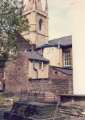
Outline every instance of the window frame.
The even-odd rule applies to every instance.
[[[72,62],[71,51],[69,50],[63,50],[63,63],[64,67],[72,67]]]

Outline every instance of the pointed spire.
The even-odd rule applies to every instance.
[[[42,5],[41,0],[35,0],[36,4],[36,9],[38,10],[42,10]]]
[[[33,0],[33,10],[36,10],[37,8],[36,0]]]
[[[41,0],[24,0],[25,10],[26,11],[33,10],[31,9],[35,10],[39,10],[43,11],[43,7],[41,6],[43,6]],[[45,9],[48,10],[47,0],[46,0],[46,4]]]
[[[23,0],[24,2],[24,11],[27,12],[33,9],[33,1],[35,0]]]
[[[46,0],[45,11],[48,12],[48,4],[47,0]]]

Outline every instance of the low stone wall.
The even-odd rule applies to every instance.
[[[67,105],[72,105],[73,104],[74,105],[81,106],[85,108],[85,96],[71,95],[61,95],[61,100],[62,104]]]
[[[57,69],[53,67],[50,67],[49,74],[49,78],[51,79],[52,83],[55,87],[56,91],[56,94],[60,95],[63,94],[73,94],[73,78],[72,74],[67,74],[63,72],[62,71]],[[68,69],[68,71],[69,71],[69,70]]]

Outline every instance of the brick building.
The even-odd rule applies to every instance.
[[[18,55],[15,57],[11,57],[7,60],[6,64],[2,68],[0,67],[1,72],[0,73],[0,80],[1,82],[4,77],[4,92],[9,92],[18,93],[25,92],[29,93],[30,92],[42,94],[43,92],[44,96],[48,94],[49,98],[51,95],[51,98],[61,94],[71,94],[73,93],[72,70],[72,36],[66,36],[61,38],[48,41],[48,13],[47,0],[45,10],[41,9],[41,5],[42,5],[40,0],[32,0],[28,0],[26,4],[25,16],[28,18],[29,22],[31,27],[29,33],[25,32],[21,33],[22,34],[17,33],[17,45],[20,47]],[[30,6],[30,7],[27,6],[31,5]],[[12,51],[11,54],[13,54]]]

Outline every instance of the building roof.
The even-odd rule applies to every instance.
[[[65,36],[57,39],[49,40],[47,44],[43,44],[43,45],[37,47],[36,49],[39,49],[49,47],[65,47],[72,46],[72,36],[71,35],[69,36]]]
[[[47,80],[48,82],[49,78],[32,78],[29,80],[34,81],[38,81]]]
[[[29,59],[32,60],[41,61],[49,63],[48,62],[50,61],[48,60],[39,54],[38,52],[34,51],[28,51]]]
[[[49,41],[50,44],[54,45],[67,46],[73,45],[72,44],[72,36],[64,36],[64,37],[52,40]]]
[[[64,68],[52,66],[49,66],[52,68],[56,70],[57,71],[59,71],[63,73],[68,75],[72,75],[73,74],[73,70],[69,68]]]
[[[28,49],[26,50],[30,49],[31,45],[30,46],[29,41],[26,41],[21,34],[17,33],[16,34],[17,38],[16,41],[18,46],[20,50],[25,50]]]

